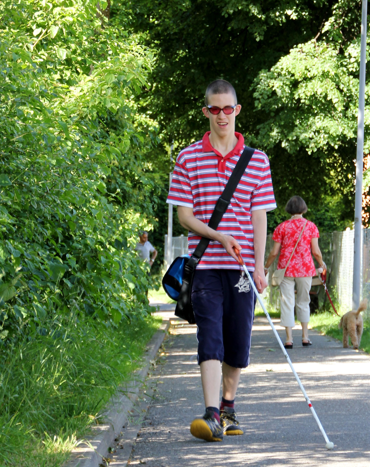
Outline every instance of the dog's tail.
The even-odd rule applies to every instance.
[[[368,303],[367,299],[363,299],[360,303],[359,307],[355,314],[358,316],[359,314],[367,308],[367,303]]]
[[[338,325],[338,328],[341,329],[342,328],[343,320],[343,316],[342,316]]]

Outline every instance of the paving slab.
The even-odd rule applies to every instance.
[[[121,467],[140,465],[151,467],[195,466],[204,467],[243,466],[335,466],[368,467],[370,463],[370,356],[362,352],[343,348],[340,342],[311,331],[312,347],[301,347],[300,328],[293,329],[294,347],[289,354],[310,399],[330,439],[335,445],[334,450],[329,451],[286,360],[265,318],[256,318],[253,330],[250,366],[242,372],[236,403],[237,414],[246,434],[242,436],[226,437],[222,443],[208,443],[192,437],[189,431],[190,424],[194,417],[203,415],[204,409],[199,369],[196,359],[196,327],[174,319],[173,325],[164,343],[164,350],[157,360],[157,364],[147,379],[137,403],[132,413],[133,417],[122,430],[114,446],[110,466]],[[275,321],[280,337],[284,339],[285,331]]]

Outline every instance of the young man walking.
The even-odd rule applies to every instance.
[[[263,152],[256,150],[234,193],[229,206],[216,231],[207,226],[213,209],[245,147],[243,135],[235,132],[235,119],[241,110],[234,87],[225,80],[216,80],[207,87],[203,114],[209,119],[210,129],[201,140],[182,150],[177,158],[167,202],[178,206],[178,214],[181,225],[189,231],[189,254],[193,253],[202,236],[212,239],[196,268],[192,292],[192,301],[197,328],[198,356],[206,410],[202,418],[196,418],[189,427],[193,436],[209,441],[221,441],[224,435],[242,435],[243,431],[237,419],[234,405],[241,369],[248,366],[255,301],[253,290],[242,272],[233,249],[239,250],[249,271],[253,272],[253,278],[259,293],[267,287],[264,271],[264,257],[267,227],[266,212],[276,207],[271,178],[269,160]],[[222,383],[222,400],[219,404],[221,379]]]

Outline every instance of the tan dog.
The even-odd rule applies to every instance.
[[[361,300],[361,302],[357,311],[350,311],[343,315],[341,319],[339,324],[339,328],[343,328],[343,348],[349,348],[349,342],[348,338],[350,337],[354,349],[358,349],[360,344],[363,331],[363,319],[360,313],[367,308],[367,299]]]

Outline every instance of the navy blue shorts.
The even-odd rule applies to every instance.
[[[241,291],[236,286],[240,278],[240,271],[234,270],[214,270],[196,270],[193,283],[192,294],[192,301],[196,323],[198,327],[197,335],[198,343],[198,363],[209,360],[218,360],[225,363],[234,368],[244,368],[248,366],[251,341],[251,335],[256,297],[251,285],[249,292]]]

